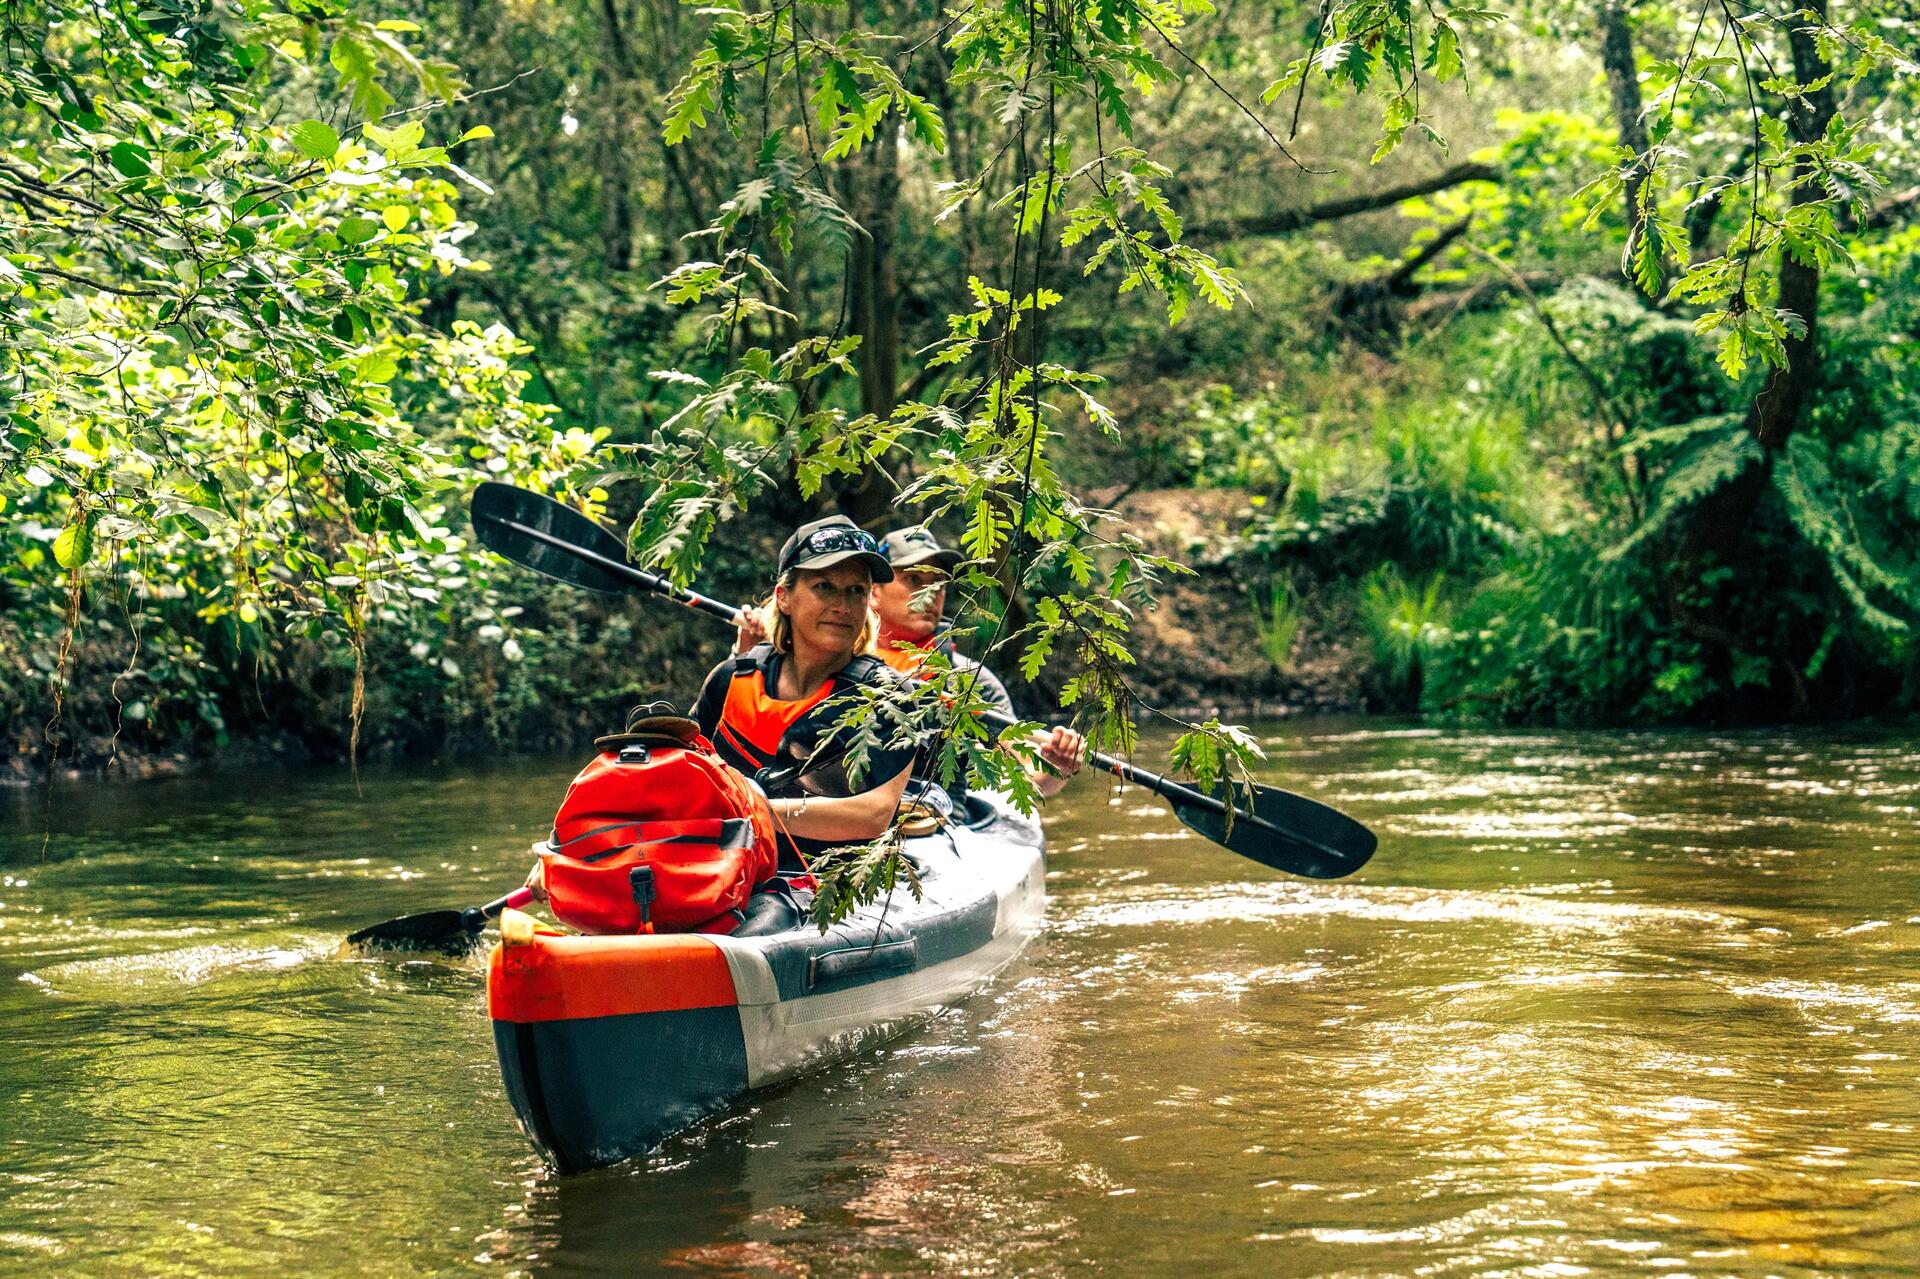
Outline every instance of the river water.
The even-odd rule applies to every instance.
[[[1257,1275],[1264,1276],[1883,1275],[1920,1269],[1920,741],[1878,731],[1706,734],[1487,733],[1326,720],[1261,726],[1271,780],[1337,803],[1377,827],[1382,851],[1357,877],[1329,885],[1286,879],[1187,835],[1157,800],[1084,778],[1053,806],[1049,928],[999,983],[884,1051],[769,1093],[628,1166],[561,1180],[546,1171],[514,1127],[493,1060],[480,963],[327,958],[348,928],[412,910],[485,901],[516,881],[574,763],[558,760],[362,771],[223,776],[14,795],[0,814],[0,1271],[41,1274],[562,1275]]]

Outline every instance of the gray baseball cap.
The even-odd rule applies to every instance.
[[[881,552],[895,569],[930,563],[950,572],[966,559],[960,552],[942,547],[933,533],[924,526],[914,526],[891,531],[880,540]]]

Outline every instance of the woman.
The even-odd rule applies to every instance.
[[[876,626],[869,606],[872,584],[891,580],[894,573],[872,538],[842,515],[801,525],[780,549],[774,593],[760,609],[741,612],[736,654],[709,673],[692,715],[725,759],[748,775],[793,762],[792,743],[831,740],[834,727],[861,702],[857,685],[883,685],[894,677],[871,652]],[[782,913],[797,923],[802,910],[793,889],[810,887],[806,860],[824,849],[874,840],[888,830],[911,771],[913,748],[905,746],[870,749],[852,784],[864,788],[846,795],[776,794],[769,801],[780,844],[780,883],[756,895],[743,931],[772,931]]]

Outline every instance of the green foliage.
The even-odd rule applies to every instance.
[[[17,638],[31,653],[55,653],[48,675],[57,713],[86,577],[112,574],[134,648],[124,678],[153,732],[183,714],[221,733],[243,671],[285,673],[306,644],[363,668],[369,628],[442,607],[443,591],[471,589],[482,566],[453,531],[449,506],[475,465],[540,476],[574,465],[593,439],[554,431],[549,407],[524,401],[523,345],[503,328],[423,332],[413,321],[429,281],[479,265],[466,258],[447,150],[428,144],[423,120],[349,127],[286,115],[287,99],[308,89],[322,51],[363,110],[393,101],[377,78],[394,68],[427,93],[449,98],[460,86],[443,63],[414,54],[400,40],[410,24],[371,24],[331,4],[308,4],[301,19],[252,5],[221,26],[154,11],[42,2],[10,11],[9,39],[38,41],[44,57],[0,61],[9,149],[0,196],[35,216],[8,226],[0,268],[12,295],[0,320],[1,500],[8,513],[0,587],[24,602]],[[357,726],[363,693],[357,674],[349,716]]]
[[[998,155],[945,185],[942,218],[978,204],[1014,246],[1004,280],[967,279],[967,298],[947,316],[945,337],[926,350],[926,370],[961,369],[935,396],[857,415],[822,400],[826,378],[851,372],[855,346],[840,330],[800,338],[783,352],[737,338],[766,318],[798,323],[799,316],[764,300],[787,287],[755,241],[762,230],[783,255],[795,251],[807,209],[826,210],[829,223],[852,225],[854,216],[807,176],[859,161],[894,112],[923,144],[944,147],[950,129],[893,62],[891,32],[852,27],[831,41],[817,36],[796,5],[753,14],[710,9],[706,40],[670,97],[663,137],[673,147],[714,118],[737,133],[757,125],[753,220],[745,224],[741,200],[727,203],[705,233],[716,244],[714,260],[681,265],[660,281],[672,303],[710,307],[700,322],[729,368],[690,390],[682,409],[629,457],[651,496],[632,532],[634,553],[684,579],[697,568],[708,534],[785,472],[808,494],[828,476],[884,468],[893,449],[908,448],[922,463],[899,497],[924,520],[955,519],[971,562],[958,577],[975,599],[1007,577],[1038,596],[1030,621],[999,639],[1022,650],[1029,668],[1071,651],[1082,669],[1063,684],[1060,701],[1089,718],[1097,741],[1130,745],[1127,620],[1159,574],[1172,567],[1077,501],[1056,475],[1048,445],[1071,413],[1106,431],[1116,422],[1095,394],[1101,378],[1047,359],[1034,333],[1064,296],[1037,267],[1021,278],[1022,244],[1084,249],[1086,276],[1110,268],[1120,294],[1147,289],[1165,298],[1169,322],[1180,322],[1196,297],[1224,310],[1243,295],[1233,272],[1181,240],[1182,222],[1158,184],[1170,172],[1122,140],[1133,130],[1125,99],[1177,78],[1147,43],[1182,26],[1180,8],[1156,1],[1132,7],[973,7],[942,28],[950,83],[999,103],[998,126],[1018,152],[1012,173],[996,173]],[[1076,161],[1077,139],[1060,130],[1060,108],[1081,95],[1095,103],[1091,159]],[[971,772],[996,775],[965,724],[965,701],[946,711]],[[870,866],[838,901],[859,900],[876,871]],[[805,105],[787,124],[791,101]]]
[[[1527,110],[1504,105],[1495,112],[1494,123],[1501,140],[1472,154],[1472,160],[1491,165],[1501,176],[1499,181],[1466,183],[1400,204],[1401,215],[1440,226],[1471,217],[1476,247],[1515,266],[1597,269],[1614,256],[1625,228],[1604,213],[1589,227],[1565,196],[1613,158],[1616,134],[1592,115],[1567,109]],[[1453,273],[1432,272],[1429,279],[1467,278],[1476,264],[1465,250],[1455,250]]]
[[[1621,146],[1616,166],[1578,191],[1590,224],[1621,203],[1631,184],[1638,184],[1635,223],[1622,253],[1623,270],[1651,297],[1662,293],[1698,308],[1695,331],[1714,338],[1725,375],[1737,379],[1755,360],[1777,369],[1787,363],[1787,342],[1806,333],[1806,319],[1769,300],[1774,277],[1783,259],[1818,269],[1851,262],[1839,230],[1842,216],[1857,217],[1883,185],[1866,118],[1849,118],[1832,95],[1869,79],[1907,73],[1912,64],[1880,31],[1877,15],[1861,10],[1844,22],[1831,21],[1822,8],[1786,15],[1702,7],[1681,57],[1651,61],[1643,77],[1649,147],[1641,154]],[[1683,185],[1697,180],[1686,135],[1677,131],[1708,101],[1737,102],[1754,139],[1747,173],[1735,182],[1704,182],[1700,196],[1725,202],[1740,221],[1723,251],[1695,253],[1679,212]],[[1761,93],[1793,105],[1783,116],[1762,107]],[[1709,54],[1710,41],[1728,52]]]
[[[1285,73],[1266,87],[1261,98],[1266,102],[1302,95],[1315,74],[1358,93],[1371,90],[1383,100],[1382,133],[1370,157],[1377,164],[1393,152],[1409,130],[1418,130],[1436,142],[1442,142],[1421,95],[1466,73],[1461,44],[1484,28],[1505,20],[1502,13],[1470,3],[1436,3],[1417,8],[1391,0],[1332,0],[1321,6],[1309,53],[1288,63]]]
[[[1641,694],[1648,671],[1659,672],[1692,659],[1699,651],[1694,645],[1669,639],[1648,605],[1657,596],[1656,581],[1635,562],[1595,568],[1597,547],[1577,533],[1546,537],[1481,584],[1457,612],[1442,642],[1429,646],[1425,654],[1422,706],[1433,712],[1537,722],[1610,722],[1639,717],[1650,710]]]
[[[1606,560],[1618,559],[1643,547],[1649,540],[1671,534],[1679,516],[1753,467],[1763,463],[1763,452],[1739,416],[1720,415],[1638,433],[1623,443],[1625,453],[1642,456],[1658,451],[1664,462],[1664,472],[1655,489],[1653,503],[1645,518],[1623,539],[1603,553]]]
[[[1170,764],[1175,773],[1189,777],[1201,790],[1210,790],[1220,781],[1244,780],[1250,768],[1266,756],[1250,733],[1238,726],[1222,724],[1216,717],[1192,726],[1174,740],[1169,753]]]
[[[1301,425],[1293,408],[1271,395],[1242,396],[1225,384],[1215,384],[1200,391],[1180,414],[1183,425],[1182,476],[1199,485],[1278,492],[1287,487],[1293,474],[1304,468],[1282,450],[1301,435]]]
[[[1908,618],[1920,616],[1920,574],[1912,573],[1911,554],[1906,565],[1882,557],[1889,534],[1912,531],[1911,471],[1903,475],[1899,465],[1912,443],[1913,431],[1887,433],[1897,438],[1863,442],[1868,456],[1891,448],[1895,468],[1884,473],[1886,487],[1907,490],[1907,501],[1889,511],[1857,511],[1834,474],[1828,449],[1816,439],[1802,435],[1791,439],[1772,472],[1773,487],[1792,526],[1821,559],[1855,618],[1897,650],[1907,646],[1912,628]],[[1872,544],[1862,525],[1882,534]]]
[[[1866,697],[1906,701],[1919,692],[1912,627],[1920,612],[1920,526],[1910,506],[1886,500],[1909,484],[1895,459],[1911,457],[1913,429],[1901,426],[1868,434],[1835,454],[1813,437],[1797,436],[1777,458],[1764,458],[1737,420],[1710,419],[1640,435],[1632,443],[1660,472],[1650,513],[1629,535],[1600,550],[1591,540],[1598,528],[1527,543],[1500,573],[1481,586],[1431,654],[1424,701],[1429,708],[1553,722],[1653,722],[1746,713],[1759,704],[1778,714],[1878,709]],[[1709,547],[1716,565],[1690,584],[1671,575],[1682,513],[1752,467],[1767,467],[1766,499],[1747,547]],[[1768,583],[1760,592],[1749,573]]]
[[[364,720],[375,743],[543,741],[624,688],[660,689],[693,640],[674,623],[654,634],[500,576],[460,536],[462,492],[480,472],[573,491],[598,515],[614,492],[636,556],[737,593],[762,584],[765,528],[841,500],[867,519],[936,519],[971,557],[955,593],[993,659],[1056,692],[1102,744],[1130,749],[1137,686],[1129,627],[1179,569],[1073,491],[1169,481],[1246,490],[1248,572],[1301,585],[1255,602],[1269,658],[1353,627],[1386,699],[1530,718],[1645,719],[1920,697],[1910,636],[1920,531],[1912,332],[1920,317],[1920,236],[1876,201],[1914,176],[1899,14],[1633,10],[1648,102],[1646,151],[1622,151],[1581,18],[1348,0],[1282,14],[1067,0],[943,7],[515,5],[477,32],[437,5],[386,18],[332,0],[177,12],[42,0],[8,10],[0,377],[0,706],[24,743],[67,694],[75,732],[168,745],[293,726],[327,752]],[[1409,140],[1461,136],[1501,177],[1288,238],[1233,239],[1232,218],[1311,205],[1327,188],[1292,159],[1287,121],[1310,111],[1316,156],[1373,155],[1381,184],[1415,173]],[[1355,280],[1467,217],[1469,230],[1405,288],[1460,296],[1407,325],[1391,361],[1359,356],[1326,328],[1325,286]],[[1820,379],[1792,439],[1763,448],[1741,424],[1804,322],[1778,296],[1788,264],[1824,270]],[[871,741],[943,715],[942,767],[1021,791],[1020,747],[987,749],[959,677],[932,681],[939,706],[873,711]],[[1674,569],[1697,513],[1766,470],[1752,536]],[[1180,749],[1190,772],[1245,765],[1231,732],[1201,725]],[[1268,113],[1216,90],[1268,82]],[[485,91],[460,102],[450,52]],[[1618,258],[1632,287],[1582,279]],[[1802,74],[1809,43],[1836,79]]]
[[[826,850],[810,864],[818,886],[810,907],[811,917],[822,933],[857,909],[880,901],[890,906],[902,885],[916,902],[922,898],[921,883],[911,861],[904,856],[898,836],[891,834],[874,842]]]
[[[1422,585],[1409,583],[1396,567],[1390,564],[1378,567],[1363,583],[1360,602],[1361,628],[1371,644],[1376,678],[1389,702],[1418,702],[1421,672],[1428,656],[1452,639],[1449,627],[1451,608],[1443,597],[1445,574],[1436,572]]]
[[[1419,408],[1403,404],[1383,405],[1370,423],[1341,418],[1304,419],[1274,395],[1239,397],[1218,385],[1200,394],[1189,413],[1195,428],[1191,450],[1203,481],[1280,488],[1279,502],[1257,501],[1247,539],[1251,549],[1270,555],[1333,547],[1370,565],[1386,558],[1418,568],[1459,567],[1496,557],[1525,529],[1544,519],[1540,480],[1521,440],[1521,420],[1462,400]]]

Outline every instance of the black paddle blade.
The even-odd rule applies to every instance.
[[[538,530],[618,564],[626,564],[626,549],[617,536],[573,509],[545,496],[502,483],[489,481],[478,485],[471,500],[471,520],[481,543],[506,559],[563,582],[604,593],[623,593],[632,589],[632,583],[563,549],[538,540],[511,525]]]
[[[349,950],[379,949],[416,952],[436,952],[456,957],[470,953],[480,944],[480,929],[470,927],[466,912],[455,910],[436,910],[391,920],[356,931],[345,938],[345,948]]]
[[[1369,828],[1328,805],[1276,788],[1253,785],[1253,820],[1247,818],[1248,787],[1220,782],[1212,790],[1213,797],[1233,804],[1239,811],[1229,826],[1228,817],[1170,795],[1176,816],[1185,825],[1212,841],[1269,867],[1306,878],[1337,879],[1356,871],[1370,859],[1377,845],[1377,837]]]

